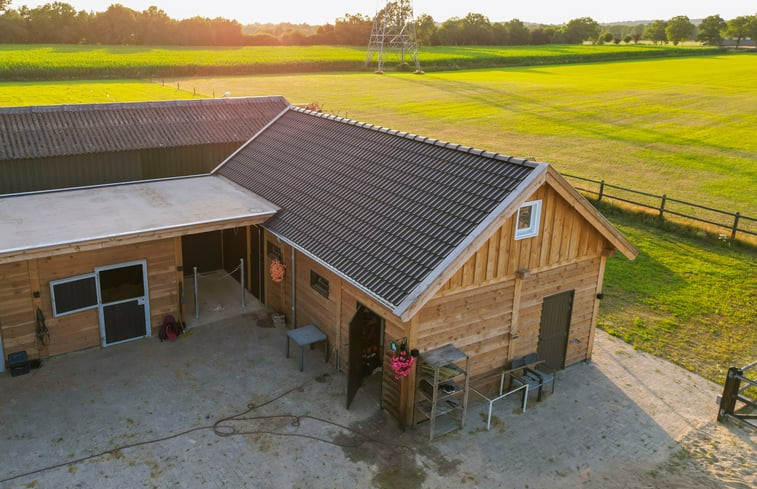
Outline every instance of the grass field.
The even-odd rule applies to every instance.
[[[607,261],[604,290],[606,298],[601,302],[599,326],[638,348],[668,359],[717,382],[722,382],[729,366],[743,366],[757,359],[757,249],[750,247],[729,247],[725,242],[660,229],[653,220],[641,218],[602,207],[603,212],[642,252],[633,262],[617,255]]]
[[[41,105],[122,102],[136,101],[186,99],[196,98],[191,92],[183,91],[177,91],[175,84],[168,87],[136,80],[132,81],[119,80],[111,81],[22,82],[0,82],[0,106]]]
[[[0,45],[0,80],[90,79],[101,78],[141,78],[171,76],[181,76],[340,71],[365,71],[366,48],[338,46],[269,46],[218,48],[58,45]],[[506,66],[578,62],[718,53],[718,48],[621,44],[597,46],[567,45],[502,47],[423,47],[420,56],[424,70],[444,70],[477,67]],[[399,61],[391,56],[386,56],[386,66],[391,70]]]
[[[113,97],[133,97],[137,100],[192,97],[192,89],[205,94],[260,95],[283,94],[293,103],[317,102],[328,112],[423,135],[549,162],[558,169],[637,188],[757,216],[757,139],[752,135],[757,121],[757,88],[753,81],[757,59],[749,54],[674,59],[468,71],[415,75],[328,74],[179,79],[184,91],[176,91],[176,80],[160,84],[118,83],[0,84],[0,105],[100,101],[104,92]],[[633,263],[614,256],[608,262],[600,326],[641,348],[673,360],[713,380],[721,381],[728,366],[748,364],[757,357],[757,255],[752,247],[733,245],[703,237],[670,233],[639,218],[605,209],[612,221],[643,251]]]
[[[395,73],[382,76],[356,73],[183,79],[181,84],[205,94],[229,92],[234,96],[281,94],[294,103],[318,103],[328,112],[371,123],[513,155],[531,157],[552,163],[558,170],[597,179],[757,217],[757,138],[753,137],[757,121],[757,86],[752,82],[757,69],[757,57],[749,54],[707,57],[478,70],[417,75]]]

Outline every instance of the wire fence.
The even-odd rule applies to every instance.
[[[695,221],[700,225],[707,224],[730,233],[730,239],[736,239],[738,233],[757,237],[757,218],[746,216],[738,212],[730,212],[672,198],[664,194],[660,195],[636,190],[608,183],[603,180],[596,180],[563,173],[563,177],[581,182],[596,184],[592,187],[585,184],[573,185],[578,190],[593,197],[598,202],[605,200],[613,200],[656,211],[660,218],[664,218],[666,214]]]

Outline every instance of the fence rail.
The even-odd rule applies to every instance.
[[[583,186],[573,185],[577,190],[595,196],[597,202],[607,199],[614,200],[656,211],[661,219],[667,214],[707,224],[730,231],[730,239],[735,239],[738,233],[754,236],[757,236],[757,218],[746,216],[738,212],[731,212],[713,208],[706,206],[669,197],[665,194],[661,195],[645,192],[607,183],[603,180],[596,180],[569,174],[562,173],[565,178],[596,184],[596,188],[587,188]],[[646,202],[635,196],[642,196],[647,198]],[[701,211],[696,214],[684,212],[688,210],[690,212]],[[675,206],[681,206],[684,208],[672,208],[671,204]],[[626,193],[621,196],[617,193]]]

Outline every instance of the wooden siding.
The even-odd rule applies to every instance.
[[[400,381],[395,379],[389,363],[391,358],[390,342],[402,338],[409,338],[411,333],[410,324],[401,322],[391,311],[307,256],[299,252],[295,252],[295,322],[297,327],[309,324],[314,324],[327,334],[331,348],[331,361],[336,362],[338,357],[340,370],[346,372],[349,367],[349,324],[357,310],[359,302],[384,319],[383,373],[381,390],[382,408],[404,423],[410,423],[409,418],[403,418],[403,413],[412,411],[406,407],[411,405],[413,379],[407,379]],[[284,280],[279,283],[271,281],[269,269],[272,260],[268,255],[266,246],[264,263],[265,291],[265,302],[272,310],[286,314],[287,322],[291,321],[292,287],[291,247],[283,242],[278,242],[275,236],[265,230],[265,241],[269,241],[281,249],[283,261],[287,271]],[[310,286],[310,275],[311,269],[329,281],[329,298],[324,297]]]
[[[544,297],[571,290],[575,291],[574,296],[565,362],[566,366],[589,358],[589,347],[593,317],[595,313],[594,301],[596,296],[600,269],[601,255],[572,263],[548,269],[535,273],[524,279],[519,319],[518,336],[514,341],[513,358],[537,351],[542,308]]]
[[[422,352],[451,343],[472,356],[472,372],[474,376],[487,373],[503,365],[508,354],[510,326],[513,307],[514,279],[471,289],[463,290],[457,293],[438,296],[429,301],[419,313],[418,339],[417,348]]]
[[[3,341],[3,357],[7,359],[8,353],[25,350],[30,358],[39,358],[39,353],[35,346],[35,339],[36,323],[32,299],[32,292],[29,279],[28,267],[26,261],[0,265],[0,331]]]
[[[539,234],[535,237],[518,240],[513,238],[517,213],[509,218],[490,238],[484,245],[480,247],[440,290],[437,294],[445,294],[487,283],[508,280],[520,269],[535,270],[561,263],[568,263],[587,257],[599,255],[609,244],[602,235],[548,184],[545,184],[526,200],[542,200],[541,220]]]
[[[4,348],[8,351],[27,350],[31,357],[37,352],[34,342],[36,324],[34,312],[37,304],[42,309],[50,334],[50,346],[41,356],[53,355],[100,345],[100,331],[98,311],[93,309],[55,318],[52,311],[49,281],[93,272],[96,267],[146,259],[147,265],[151,323],[153,329],[158,328],[164,316],[170,314],[179,317],[178,278],[177,270],[176,241],[172,238],[124,246],[0,265],[0,275],[14,277],[10,284],[0,286],[0,302]],[[40,290],[40,299],[32,299],[33,290]]]
[[[545,183],[525,200],[542,200],[541,220],[538,236],[519,240],[514,239],[515,215],[511,216],[451,277],[423,307],[417,315],[417,348],[424,351],[451,343],[472,356],[472,377],[479,377],[501,369],[510,359],[537,351],[542,308],[544,298],[564,291],[575,290],[565,363],[567,365],[589,358],[593,329],[596,323],[596,294],[601,285],[603,255],[611,245],[594,226],[549,184]]]
[[[295,271],[296,275],[296,326],[300,327],[309,324],[313,324],[320,328],[329,338],[329,344],[333,346],[338,345],[339,323],[339,300],[341,292],[341,280],[331,272],[301,253],[296,253],[295,259],[296,263]],[[311,270],[329,281],[329,295],[325,297],[310,286],[310,276]]]

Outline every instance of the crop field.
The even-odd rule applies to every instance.
[[[111,78],[143,78],[173,76],[182,76],[341,71],[365,71],[366,46],[351,47],[339,46],[258,46],[221,48],[60,45],[7,45],[0,45],[0,80],[90,79]],[[719,52],[717,48],[620,44],[599,46],[563,45],[502,47],[423,47],[420,58],[426,71],[478,67],[599,61],[651,57],[686,56]],[[389,56],[386,60],[388,69],[399,61]]]
[[[716,207],[757,217],[757,139],[753,135],[757,122],[757,88],[753,81],[757,60],[753,55],[715,55],[673,59],[523,67],[430,73],[420,76],[404,73],[378,75],[363,73],[277,75],[168,79],[154,83],[127,82],[93,83],[0,84],[0,105],[101,101],[104,91],[112,98],[142,100],[216,95],[229,91],[232,96],[282,94],[293,103],[318,103],[325,111],[387,127],[508,154],[530,157],[553,164],[558,170]],[[707,238],[703,233],[673,234],[650,219],[602,208],[607,215],[642,251],[633,263],[617,256],[609,259],[600,316],[600,326],[638,347],[672,360],[719,383],[730,365],[744,365],[756,359],[757,345],[757,252],[753,247]]]

